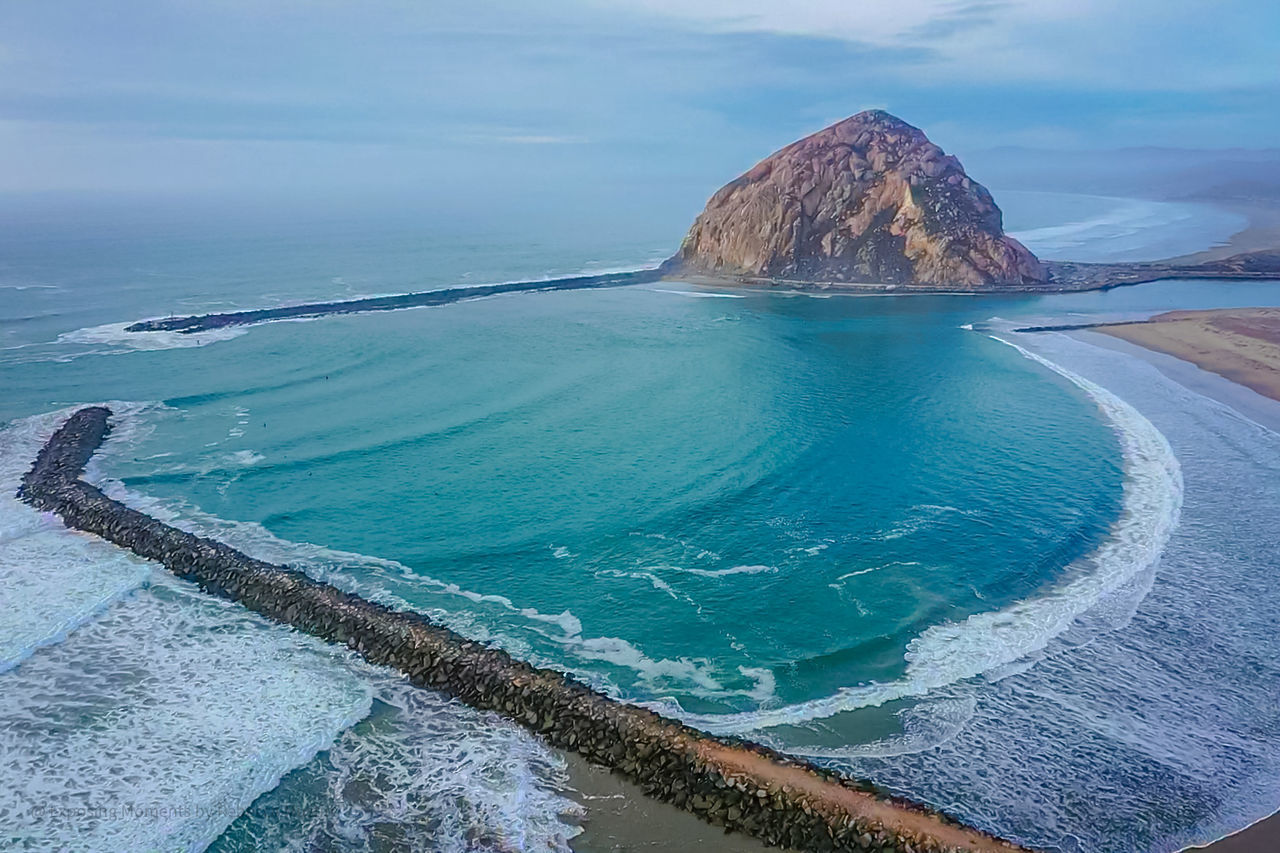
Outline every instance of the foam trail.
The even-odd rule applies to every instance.
[[[208,596],[158,570],[149,588],[121,602],[68,638],[0,677],[5,701],[0,709],[0,765],[5,766],[7,783],[0,792],[0,821],[8,841],[23,850],[202,850],[215,840],[240,813],[291,770],[308,762],[343,730],[368,715],[371,688],[342,665],[345,653]]]
[[[738,299],[747,298],[742,294],[709,292],[701,291],[691,291],[657,288],[651,288],[652,292],[657,292],[699,298],[727,298]]]
[[[772,573],[777,571],[776,567],[760,564],[740,565],[722,569],[707,569],[672,566],[664,566],[660,568],[668,568],[686,574],[690,574],[702,577],[715,578],[737,575],[752,575],[762,573]]]
[[[247,333],[247,328],[233,327],[204,330],[193,333],[181,333],[170,331],[125,332],[131,322],[113,323],[84,328],[60,334],[56,340],[58,344],[108,345],[110,349],[94,351],[94,354],[109,354],[194,347],[232,339]]]
[[[216,853],[236,853],[260,850],[340,850],[351,853],[389,849],[385,839],[393,839],[395,849],[433,850],[442,853],[501,853],[514,850],[569,851],[568,840],[580,830],[563,819],[582,816],[582,808],[557,792],[569,786],[566,761],[528,733],[496,715],[479,712],[430,691],[414,688],[401,678],[361,664],[377,695],[371,717],[343,733],[330,749],[256,801],[216,844]],[[278,820],[281,812],[292,815],[289,821]]]
[[[437,622],[475,640],[496,643],[509,652],[540,666],[561,667],[615,698],[622,698],[619,689],[594,665],[601,662],[630,671],[651,687],[679,682],[697,694],[712,696],[736,695],[725,690],[713,674],[715,665],[704,658],[653,658],[625,639],[617,637],[583,637],[581,620],[569,610],[554,615],[520,605],[503,595],[477,592],[418,572],[396,561],[281,539],[258,523],[225,520],[179,502],[162,501],[127,489],[104,474],[101,465],[113,452],[106,446],[90,463],[85,476],[110,496],[153,517],[194,534],[223,541],[260,560],[291,565],[324,582],[390,606],[419,610]],[[458,607],[455,601],[434,608],[398,595],[395,590],[408,582],[415,593],[427,591],[464,600],[522,620],[521,631],[502,632],[470,609]],[[538,652],[521,634],[526,629],[558,648],[555,658]],[[560,654],[578,659],[580,666],[574,666]]]
[[[874,566],[849,572],[838,577],[835,582],[828,586],[836,586],[841,582],[857,576],[861,576],[896,566],[918,566],[920,563],[913,561],[891,561],[893,562]]]
[[[42,445],[75,408],[17,420],[0,431],[0,602],[0,674],[18,665],[40,647],[61,641],[72,631],[146,583],[152,572],[147,562],[96,538],[70,533],[57,518],[38,512],[15,498],[21,477],[29,468]]]
[[[1178,522],[1183,491],[1180,467],[1165,437],[1138,411],[1106,389],[1011,342],[991,336],[1078,386],[1091,398],[1112,425],[1120,441],[1125,473],[1121,515],[1105,542],[1076,566],[1069,580],[1041,597],[1021,601],[998,611],[975,614],[964,621],[933,626],[908,643],[906,676],[896,681],[843,688],[830,696],[774,709],[718,715],[675,712],[685,722],[719,734],[739,734],[776,726],[794,724],[903,698],[925,696],[929,691],[989,672],[999,670],[1041,650],[1076,621],[1154,565]]]

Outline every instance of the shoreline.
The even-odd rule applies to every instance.
[[[1079,329],[1113,337],[1193,365],[1272,401],[1280,401],[1280,308],[1246,308],[1165,312],[1141,321],[1096,324]]]
[[[1229,197],[1205,197],[1189,200],[1244,217],[1246,222],[1242,229],[1229,237],[1225,243],[1196,252],[1170,258],[1169,263],[1198,263],[1222,260],[1233,255],[1280,248],[1280,200],[1248,199]]]
[[[1246,827],[1207,844],[1190,846],[1183,849],[1177,853],[1192,853],[1192,851],[1207,851],[1207,853],[1273,853],[1280,848],[1280,810],[1266,817],[1262,818]]]
[[[1177,853],[1191,853],[1191,851],[1207,851],[1207,853],[1273,853],[1280,848],[1280,810],[1235,832],[1207,844],[1190,846],[1183,849]]]
[[[354,650],[369,663],[398,669],[414,686],[435,690],[479,710],[497,712],[541,737],[547,743],[627,778],[650,798],[663,801],[710,825],[743,832],[771,845],[861,853],[884,848],[989,853],[1026,849],[962,823],[940,811],[890,794],[873,783],[841,774],[747,741],[713,736],[655,712],[614,700],[561,672],[540,668],[436,624],[418,612],[395,610],[317,581],[298,571],[256,560],[222,543],[185,532],[120,503],[82,479],[83,470],[109,432],[110,409],[91,405],[72,414],[43,446],[23,480],[17,497],[36,508],[59,516],[69,528],[94,535],[160,564],[208,593],[235,602],[270,619]]]
[[[1191,362],[1094,329],[1086,328],[1065,332],[1093,346],[1129,355],[1146,362],[1180,385],[1195,393],[1208,398],[1235,411],[1238,415],[1280,434],[1280,402]]]
[[[1151,324],[1151,320],[1122,324],[1110,324],[1063,331],[1092,345],[1130,355],[1151,364],[1179,385],[1229,408],[1242,417],[1280,434],[1280,395],[1267,395],[1195,362],[1135,340],[1130,336],[1115,334],[1114,328]],[[1179,853],[1202,851],[1209,853],[1272,853],[1280,848],[1280,802],[1275,811],[1236,831],[1208,843],[1184,847]],[[1205,314],[1213,312],[1170,312],[1182,314]]]

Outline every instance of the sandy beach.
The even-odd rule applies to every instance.
[[[1274,815],[1256,823],[1244,830],[1203,847],[1189,848],[1193,850],[1205,850],[1211,853],[1272,853],[1280,848],[1280,815]]]
[[[1272,399],[1280,400],[1280,308],[1250,308],[1200,311],[1176,311],[1163,313],[1142,322],[1105,325],[1096,327],[1098,331],[1191,363]]]
[[[1199,252],[1171,259],[1175,261],[1196,263],[1222,259],[1241,253],[1273,249],[1280,246],[1280,200],[1246,200],[1230,198],[1206,199],[1206,203],[1241,216],[1247,220],[1246,226],[1230,238],[1225,244]]]
[[[645,851],[682,851],[696,848],[704,853],[761,853],[783,849],[767,846],[753,838],[714,827],[688,812],[644,795],[638,786],[572,753],[563,753],[568,763],[573,796],[587,811],[582,821],[583,832],[571,841],[574,853],[641,853]]]
[[[1083,334],[1093,343],[1129,352],[1147,360],[1185,386],[1230,406],[1245,416],[1271,429],[1280,430],[1280,309],[1271,308],[1167,312],[1143,322],[1101,326]],[[1206,850],[1212,853],[1268,853],[1280,849],[1280,814],[1275,814],[1216,842],[1187,850]]]

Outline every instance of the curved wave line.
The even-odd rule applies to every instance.
[[[777,726],[791,725],[904,698],[922,696],[935,689],[1003,667],[1045,648],[1080,616],[1145,569],[1154,566],[1178,521],[1183,495],[1181,469],[1166,438],[1146,417],[1110,391],[1008,340],[990,335],[995,340],[1015,348],[1024,356],[1057,373],[1084,391],[1107,419],[1120,440],[1124,469],[1122,511],[1107,540],[1081,562],[1093,568],[1039,598],[1022,600],[1000,610],[975,614],[962,622],[931,626],[910,642],[905,656],[908,663],[905,677],[894,681],[842,688],[830,696],[777,708],[727,714],[694,714],[670,708],[683,721],[716,734],[741,734]]]

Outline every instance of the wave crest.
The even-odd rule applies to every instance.
[[[1020,601],[998,611],[978,613],[963,621],[930,627],[908,644],[906,676],[899,680],[844,688],[829,696],[784,707],[731,714],[691,714],[675,709],[682,720],[717,734],[740,734],[783,725],[791,725],[904,698],[925,696],[929,691],[986,673],[997,672],[1044,649],[1050,641],[1066,632],[1077,619],[1119,593],[1143,572],[1154,567],[1179,518],[1183,492],[1181,469],[1165,436],[1138,411],[1108,390],[1004,338],[989,336],[1075,384],[1094,402],[1113,428],[1120,442],[1124,468],[1122,511],[1105,543],[1077,564],[1069,579],[1043,596]]]

